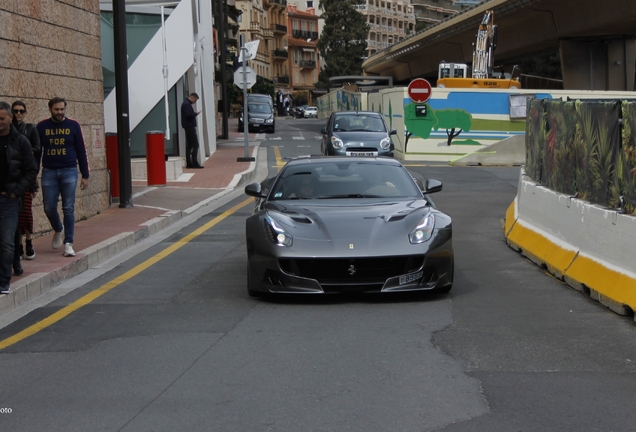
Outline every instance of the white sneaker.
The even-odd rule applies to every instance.
[[[63,228],[61,232],[55,232],[52,240],[51,245],[53,249],[57,249],[62,245],[64,238],[64,230]]]
[[[64,256],[71,257],[75,256],[76,255],[71,243],[65,243]]]

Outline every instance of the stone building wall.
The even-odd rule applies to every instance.
[[[77,120],[82,126],[91,170],[89,187],[82,192],[78,186],[75,210],[76,220],[86,219],[99,213],[109,206],[109,183],[105,151],[100,29],[99,0],[0,0],[0,101],[11,103],[16,100],[25,101],[28,111],[26,121],[34,124],[49,116],[48,100],[55,96],[63,97],[68,101],[67,115]],[[51,228],[43,212],[41,193],[37,193],[33,205],[35,236],[49,232]]]

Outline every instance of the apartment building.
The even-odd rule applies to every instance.
[[[366,0],[366,3],[356,5],[356,9],[365,16],[370,29],[368,33],[366,57],[370,56],[381,50],[405,39],[415,32],[415,24],[416,22],[414,9],[409,1],[373,0]]]
[[[319,36],[318,27],[318,22],[320,18],[313,7],[308,8],[304,11],[298,10],[298,6],[291,4],[287,4],[287,35],[289,55],[290,87],[291,91],[313,91],[320,71],[320,63],[319,52],[317,46],[317,41]]]
[[[456,15],[461,11],[462,7],[457,4],[457,0],[412,0],[412,6],[413,6],[417,22],[423,22],[430,25],[436,24],[444,20]]]
[[[270,65],[271,76],[266,78],[271,79],[278,88],[286,88],[289,84],[289,68],[288,63],[289,55],[288,50],[287,33],[288,29],[287,24],[287,0],[263,0],[268,11],[270,27],[273,37],[271,46]]]
[[[256,73],[259,76],[267,78],[271,77],[271,57],[270,50],[273,45],[273,32],[270,28],[269,23],[269,10],[271,7],[271,0],[236,0],[236,7],[242,12],[239,32],[245,36],[245,42],[260,41],[255,59],[249,61],[249,65]]]

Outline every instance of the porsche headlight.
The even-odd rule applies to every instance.
[[[344,145],[342,140],[336,137],[332,137],[331,140],[332,145],[334,149],[342,149]]]
[[[434,229],[435,223],[435,218],[433,213],[429,213],[423,218],[415,228],[409,235],[409,239],[412,244],[420,244],[426,241],[431,238]]]
[[[391,141],[389,137],[385,137],[387,138],[383,138],[380,142],[380,147],[385,150],[390,148]]]
[[[272,241],[275,245],[279,246],[283,246],[290,247],[292,244],[292,236],[287,233],[274,219],[269,216],[266,216],[264,221],[265,229],[267,235],[270,241]]]

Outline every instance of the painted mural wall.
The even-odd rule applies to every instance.
[[[409,98],[405,86],[368,94],[362,109],[378,112],[382,114],[390,127],[398,130],[398,137],[394,139],[396,158],[407,160],[452,161],[513,136],[526,134],[527,101],[535,99],[550,100],[554,99],[565,100],[572,98],[601,99],[634,97],[634,92],[569,91],[499,90],[433,88],[431,97],[425,104],[416,104]],[[327,118],[332,111],[341,111],[343,95],[338,96],[336,91],[320,98],[319,103],[323,110],[322,118]],[[347,92],[346,99],[351,107],[351,100],[356,100],[353,93]],[[359,93],[361,102],[364,94]]]

